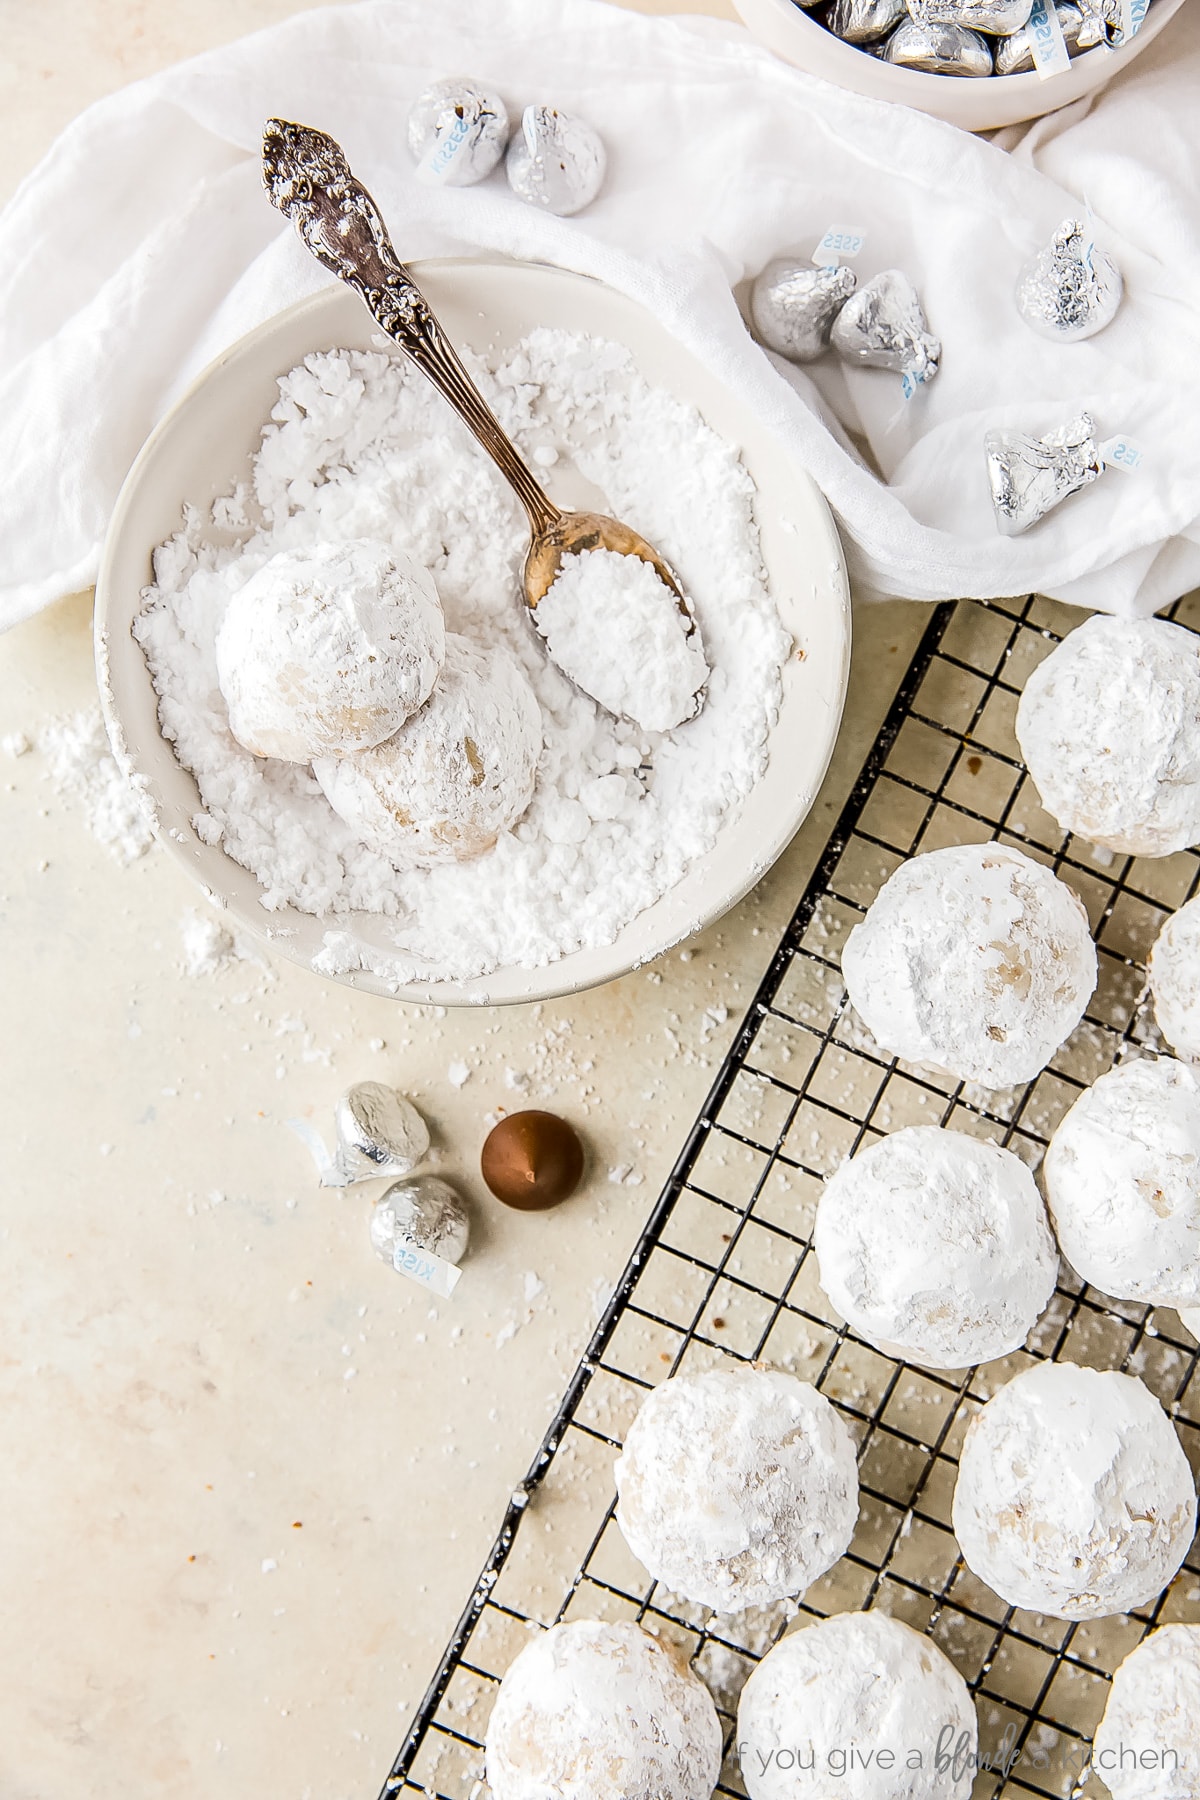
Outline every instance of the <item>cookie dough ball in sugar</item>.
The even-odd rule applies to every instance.
[[[1059,1259],[1034,1178],[1015,1153],[932,1125],[899,1130],[845,1162],[825,1186],[818,1207],[813,1241],[826,1294],[856,1332],[886,1354],[933,1368],[960,1368],[1006,1355],[1022,1345],[1053,1294]]]
[[[578,1621],[550,1628],[521,1651],[502,1681],[486,1732],[486,1775],[494,1800],[653,1800],[709,1800],[721,1769],[722,1733],[710,1692],[675,1653],[636,1624]]]
[[[843,1791],[857,1800],[969,1800],[978,1732],[975,1710],[963,1678],[933,1641],[879,1611],[837,1615],[785,1636],[752,1671],[740,1698],[737,1739],[742,1779],[751,1800],[824,1800]],[[937,1752],[962,1743],[966,1751],[958,1765],[935,1777]]]
[[[405,868],[477,857],[493,847],[499,834],[515,824],[531,802],[542,741],[541,713],[530,684],[510,652],[497,645],[484,650],[458,634],[448,634],[443,671],[430,701],[394,736],[376,748],[351,757],[318,759],[312,772],[336,812],[362,841]]]
[[[1200,1061],[1200,896],[1189,902],[1167,920],[1153,946],[1147,967],[1157,1023],[1166,1040],[1179,1055],[1190,1060]]]
[[[1159,1596],[1181,1566],[1195,1533],[1196,1495],[1190,1468],[1176,1432],[1157,1400],[1138,1378],[1062,1363],[1041,1363],[1012,1379],[978,1412],[965,1437],[953,1505],[953,1527],[968,1566],[1007,1603],[1058,1618],[1081,1620],[1127,1611]]]
[[[1105,1712],[1094,1739],[1092,1764],[1115,1800],[1195,1800],[1200,1793],[1200,1625],[1183,1623],[1161,1626],[1136,1647],[1115,1672]]]
[[[901,865],[881,889],[863,921],[850,933],[841,960],[851,1001],[885,1051],[995,1089],[1029,1081],[1041,1071],[1078,1022],[1096,983],[1096,955],[1082,902],[1053,872],[1013,848],[992,843],[947,848],[922,854]]]
[[[234,737],[255,754],[304,763],[326,754],[370,749],[394,734],[427,699],[438,677],[445,650],[445,624],[432,576],[408,558],[373,540],[358,539],[275,553],[231,598],[216,638],[217,673]]]
[[[1046,808],[1062,827],[1099,846],[1134,855],[1165,856],[1200,842],[1200,639],[1188,629],[1163,620],[1095,616],[1073,631],[1030,676],[1018,707],[1016,730],[1023,756]]]
[[[1043,1163],[1043,1180],[1052,1219],[1064,1255],[1082,1278],[1112,1298],[1173,1307],[1200,1307],[1200,1083],[1191,1069],[1170,1058],[1131,1060],[1108,1071],[1081,1095],[1054,1132]]]
[[[629,1546],[654,1578],[684,1598],[727,1613],[801,1594],[847,1550],[858,1514],[858,1481],[854,1443],[841,1417],[816,1389],[784,1371],[737,1365],[667,1379],[648,1396],[628,1433],[615,1472],[619,1497],[617,1520]]]

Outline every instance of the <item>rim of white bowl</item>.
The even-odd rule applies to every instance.
[[[1156,0],[1132,41],[1115,49],[1098,46],[1072,59],[1068,69],[1044,79],[1035,71],[1003,76],[960,78],[904,68],[871,56],[868,51],[836,37],[793,0],[732,0],[749,32],[781,58],[790,60],[779,39],[795,34],[798,58],[809,45],[823,69],[798,59],[793,65],[869,97],[884,97],[978,132],[1034,120],[1104,86],[1153,42],[1184,4],[1184,0]]]
[[[105,541],[96,591],[94,642],[102,708],[115,758],[143,797],[162,843],[214,904],[287,959],[326,979],[403,1002],[464,1006],[548,1001],[598,986],[637,969],[722,916],[750,890],[778,858],[811,810],[837,739],[849,671],[850,618],[845,559],[831,513],[818,488],[764,424],[761,436],[786,468],[814,547],[810,561],[824,576],[808,580],[804,603],[822,598],[836,644],[827,659],[824,738],[806,773],[805,792],[756,839],[755,853],[730,871],[721,848],[753,799],[753,788],[712,846],[674,887],[625,926],[610,945],[570,952],[536,968],[506,967],[470,981],[418,980],[395,984],[366,969],[334,974],[312,968],[312,952],[296,940],[352,922],[357,915],[268,914],[257,904],[258,884],[248,870],[196,834],[191,816],[202,807],[198,789],[158,727],[157,696],[131,626],[149,580],[152,549],[176,528],[187,490],[173,486],[175,525],[144,531],[140,515],[154,510],[149,494],[163,456],[178,455],[180,437],[192,420],[203,438],[201,410],[215,387],[246,373],[261,388],[269,368],[281,375],[309,352],[343,342],[365,348],[378,331],[356,297],[336,282],[266,320],[220,354],[188,387],[150,433],[122,486]],[[750,421],[753,411],[638,302],[588,276],[550,266],[482,256],[415,260],[411,265],[437,310],[446,307],[456,274],[494,283],[529,278],[603,297],[614,318],[609,329],[643,367],[636,343],[639,332],[659,341],[658,352],[695,375],[710,401],[718,391]],[[673,898],[710,859],[713,864],[702,904],[656,931],[632,953],[622,940],[660,908],[669,915]],[[248,467],[248,453],[231,452],[211,499]],[[312,326],[307,351],[270,354],[291,332],[304,336]],[[799,618],[801,601],[775,595],[786,627],[788,603]],[[788,663],[781,715],[796,671]],[[204,482],[189,497],[203,502]],[[634,343],[621,334],[622,321],[629,326]],[[704,399],[690,401],[706,417]],[[601,334],[600,323],[578,327]],[[810,704],[794,692],[793,705]],[[268,415],[258,413],[255,434]]]

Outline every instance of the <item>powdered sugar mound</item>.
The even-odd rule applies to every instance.
[[[648,563],[636,557],[600,548],[567,557],[556,580],[538,605],[535,616],[555,663],[580,686],[610,711],[631,719],[646,730],[666,732],[687,720],[697,711],[697,696],[709,673],[697,630],[689,633],[677,600]]]
[[[953,1506],[953,1527],[970,1569],[1008,1603],[1060,1618],[1089,1619],[1127,1611],[1155,1599],[1176,1573],[1192,1543],[1196,1521],[1196,1492],[1188,1462],[1173,1426],[1148,1388],[1136,1377],[1059,1362],[1038,1364],[1014,1378],[989,1401],[971,1423],[964,1442]]]
[[[973,1784],[978,1722],[966,1683],[936,1643],[880,1611],[839,1614],[784,1637],[755,1668],[741,1693],[737,1731],[742,1779],[751,1800],[824,1800],[843,1789],[858,1800],[967,1800]],[[943,1770],[936,1759],[948,1747],[950,1760]],[[953,1753],[963,1739],[966,1755],[956,1759]],[[839,1777],[839,1767],[854,1773]]]
[[[1148,963],[1148,976],[1154,1000],[1155,1018],[1167,1042],[1184,1058],[1200,1061],[1200,896],[1186,904],[1167,920],[1153,946]]]
[[[1079,1022],[1096,982],[1097,960],[1082,902],[1054,873],[1014,848],[992,843],[949,847],[912,858],[897,869],[848,938],[841,959],[849,996],[880,1045],[890,1052],[992,1089],[1032,1080]]]
[[[959,1368],[1000,1357],[1020,1347],[1050,1300],[1057,1278],[1058,1256],[1034,1178],[1016,1155],[994,1144],[933,1126],[901,1129],[849,1159],[826,1184],[818,1206],[814,1235],[823,1289],[854,1330],[885,1353],[934,1368]]]
[[[51,780],[60,795],[81,807],[91,834],[123,864],[131,863],[146,853],[155,842],[152,826],[138,794],[111,755],[100,710],[96,706],[50,722],[37,733],[37,749],[45,756]]]
[[[267,969],[266,963],[252,943],[241,934],[232,930],[216,916],[191,909],[184,915],[181,926],[184,973],[195,978],[211,975],[237,961],[250,961]]]
[[[1170,1057],[1128,1061],[1104,1073],[1071,1107],[1054,1132],[1043,1163],[1043,1181],[1061,1250],[1082,1278],[1113,1298],[1157,1305],[1191,1307],[1200,1305],[1200,1085],[1193,1071]]]
[[[858,1513],[858,1477],[853,1440],[839,1415],[819,1391],[784,1371],[737,1365],[672,1377],[649,1394],[628,1433],[615,1472],[619,1498],[616,1518],[630,1547],[654,1577],[685,1598],[727,1613],[801,1594],[839,1559],[850,1543]]]
[[[1106,1784],[1114,1800],[1193,1800],[1200,1791],[1200,1625],[1178,1623],[1160,1626],[1130,1653],[1116,1670],[1105,1711],[1094,1740],[1092,1767]]]
[[[431,576],[406,557],[393,555],[386,545],[361,539],[278,552],[233,593],[216,637],[217,672],[235,738],[255,754],[304,763],[322,754],[369,749],[391,735],[429,698],[441,667],[445,644],[444,620]]]
[[[493,848],[499,834],[514,825],[529,805],[542,743],[541,717],[531,686],[516,660],[501,646],[486,652],[456,633],[446,639],[445,663],[433,697],[394,735],[375,748],[349,756],[316,758],[312,771],[331,805],[362,842],[380,851],[399,868],[474,858]]]
[[[565,1800],[709,1800],[721,1769],[722,1731],[709,1691],[674,1652],[636,1624],[575,1621],[553,1627],[524,1648],[505,1674],[486,1731],[486,1770],[493,1800],[544,1800],[551,1794]]]
[[[1134,855],[1165,856],[1200,842],[1200,643],[1193,632],[1166,620],[1095,616],[1073,630],[1028,679],[1018,707],[1016,729],[1022,753],[1044,804],[1060,825],[1096,845]]]
[[[320,352],[287,375],[255,465],[245,533],[233,544],[190,507],[181,532],[155,554],[155,583],[135,627],[159,695],[160,726],[196,780],[225,852],[256,874],[268,909],[293,907],[328,918],[322,968],[374,968],[390,981],[469,978],[502,966],[539,966],[577,948],[611,943],[623,925],[677,882],[745,796],[762,768],[789,644],[764,584],[753,511],[754,487],[734,447],[716,436],[689,406],[641,379],[623,348],[578,334],[540,329],[487,365],[469,358],[484,393],[522,449],[555,442],[560,470],[576,474],[603,496],[603,507],[662,549],[691,596],[712,669],[703,712],[668,736],[645,732],[588,700],[549,660],[520,599],[519,574],[526,546],[525,518],[496,470],[426,382],[400,359],[373,352]],[[503,644],[532,683],[542,715],[544,743],[530,810],[486,857],[402,873],[337,817],[306,768],[251,757],[233,739],[216,681],[214,638],[233,593],[276,552],[363,537],[377,538],[432,572],[449,627],[486,652]],[[353,930],[355,911],[386,915],[395,951],[366,947]]]

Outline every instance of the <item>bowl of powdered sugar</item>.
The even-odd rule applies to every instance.
[[[549,268],[456,259],[418,265],[418,278],[497,415],[557,502],[624,518],[670,559],[691,601],[710,672],[699,714],[660,732],[599,706],[552,663],[520,597],[527,522],[511,493],[465,428],[341,286],[320,293],[259,328],[213,364],[155,431],[129,475],[110,528],[97,595],[97,656],[114,752],[153,809],[161,837],[218,903],[292,959],[366,990],[452,1004],[550,998],[624,974],[718,917],[764,873],[809,811],[832,750],[844,697],[850,631],[843,556],[824,500],[752,411],[635,303],[592,281]],[[615,694],[634,677],[635,639],[591,633]],[[324,571],[341,637],[335,645],[304,584],[314,566]],[[292,657],[282,686],[263,675],[278,644]],[[459,800],[453,754],[465,747]]]

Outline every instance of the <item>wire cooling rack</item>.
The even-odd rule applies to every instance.
[[[958,1450],[971,1415],[1006,1379],[1043,1357],[1138,1373],[1171,1413],[1194,1469],[1200,1466],[1200,1354],[1174,1313],[1113,1302],[1065,1275],[1027,1350],[962,1374],[934,1374],[885,1358],[841,1325],[822,1294],[808,1240],[820,1181],[849,1154],[902,1125],[938,1123],[1005,1143],[1033,1165],[1076,1094],[1129,1049],[1158,1042],[1143,1000],[1144,959],[1163,920],[1200,886],[1200,859],[1192,851],[1164,859],[1109,858],[1066,836],[1043,810],[1020,761],[1012,724],[1023,681],[1078,615],[1033,596],[1019,601],[949,603],[937,609],[835,829],[525,1482],[512,1499],[490,1557],[384,1787],[382,1800],[413,1793],[463,1800],[484,1795],[482,1738],[500,1677],[536,1629],[570,1618],[635,1619],[682,1647],[713,1691],[727,1734],[720,1795],[743,1795],[732,1743],[738,1691],[755,1662],[794,1618],[878,1606],[932,1636],[961,1671],[977,1700],[983,1756],[975,1797],[1103,1795],[1086,1759],[1112,1671],[1155,1622],[1200,1620],[1200,1549],[1153,1608],[1075,1625],[1009,1608],[965,1568],[949,1525]],[[654,1585],[625,1546],[614,1520],[613,1460],[646,1390],[668,1375],[726,1357],[774,1362],[815,1383],[840,1409],[858,1440],[863,1510],[849,1553],[796,1604],[718,1618]],[[997,838],[1058,869],[1085,901],[1099,952],[1100,980],[1085,1020],[1035,1083],[999,1094],[932,1077],[880,1052],[847,1005],[839,969],[839,947],[889,874],[913,852]],[[1200,627],[1200,595],[1170,615]]]

